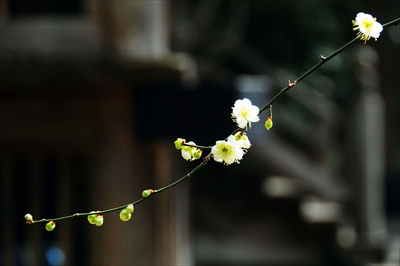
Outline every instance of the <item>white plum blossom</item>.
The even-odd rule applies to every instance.
[[[232,114],[233,120],[237,123],[240,128],[246,128],[248,123],[250,128],[251,126],[251,122],[258,122],[259,120],[258,114],[260,109],[256,106],[252,104],[250,100],[246,98],[242,99],[244,100],[236,100],[235,105],[234,103]]]
[[[189,161],[193,161],[200,158],[202,153],[202,150],[196,147],[188,146],[184,146],[182,143],[181,150],[181,154],[184,159]],[[189,141],[187,144],[195,146],[197,145],[192,141]]]
[[[360,40],[363,40],[365,44],[371,37],[375,39],[376,41],[380,34],[380,33],[383,29],[382,25],[378,22],[377,23],[376,18],[373,18],[372,15],[363,13],[364,12],[359,12],[356,17],[352,22],[354,27],[353,30],[359,30],[358,34],[356,35],[360,37]]]
[[[177,139],[174,143],[175,147],[177,150],[181,150],[181,154],[184,159],[189,161],[193,161],[200,158],[202,154],[202,149],[197,147],[192,147],[197,145],[192,141],[186,143],[186,140],[181,138],[177,138]],[[184,144],[188,144],[193,146],[187,146]]]
[[[227,165],[234,163],[234,162],[239,163],[239,160],[241,160],[244,154],[244,150],[240,146],[241,144],[242,146],[243,142],[242,140],[237,141],[235,137],[236,136],[230,135],[227,140],[228,141],[216,141],[216,145],[212,146],[211,152],[215,161],[223,163]]]

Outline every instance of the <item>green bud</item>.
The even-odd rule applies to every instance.
[[[33,216],[32,215],[28,213],[29,214],[27,214],[23,217],[28,221],[26,222],[30,224],[31,223],[33,223]]]
[[[90,224],[95,224],[96,222],[96,220],[97,214],[91,214],[93,215],[88,215],[87,218]],[[96,211],[92,211],[89,213],[96,213]]]
[[[102,226],[104,221],[103,215],[97,215],[95,221],[95,225],[98,226]]]
[[[182,149],[183,146],[181,145],[185,143],[185,140],[180,138],[179,138],[173,143],[175,144],[175,148],[178,150]]]
[[[120,213],[120,215],[119,216],[122,221],[127,221],[131,219],[131,213],[130,213],[125,209],[123,209]]]
[[[51,221],[47,223],[45,227],[47,231],[51,231],[54,230],[54,229],[56,225],[57,224],[53,221]]]
[[[145,189],[142,193],[142,196],[145,198],[149,197],[152,193],[152,190],[150,189],[146,190]]]
[[[130,212],[130,214],[134,212],[134,205],[133,204],[129,204],[125,209],[129,214]]]
[[[243,133],[241,132],[237,132],[234,136],[236,141],[240,141],[238,140],[242,139]]]
[[[238,132],[234,135],[236,141],[242,140],[246,141],[248,139],[246,133],[244,132],[240,132],[242,131]]]
[[[268,131],[269,130],[273,127],[272,117],[268,117],[268,118],[265,123],[265,127]]]
[[[193,154],[193,158],[195,159],[199,159],[200,158],[202,154],[202,150],[200,149],[196,149],[196,150]]]

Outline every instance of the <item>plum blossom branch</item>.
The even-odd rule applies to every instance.
[[[395,25],[393,26],[395,26],[400,23],[400,18],[398,18],[394,20],[389,22],[382,25],[383,28],[387,27]]]
[[[239,163],[248,150],[252,146],[245,132],[251,128],[251,124],[260,120],[259,115],[266,110],[269,109],[269,114],[265,124],[267,130],[272,129],[272,104],[287,91],[295,86],[302,80],[311,74],[320,67],[342,52],[348,47],[360,39],[365,43],[371,38],[377,39],[384,28],[399,24],[400,17],[383,25],[379,23],[371,15],[360,12],[353,21],[354,30],[358,30],[356,38],[347,43],[335,51],[327,57],[320,55],[320,61],[292,82],[288,81],[287,85],[282,89],[266,104],[260,108],[252,104],[249,99],[237,100],[232,108],[232,118],[236,122],[238,127],[228,136],[223,140],[218,140],[214,146],[203,146],[195,144],[192,140],[188,142],[184,139],[178,138],[174,143],[176,149],[181,150],[181,154],[183,158],[189,161],[193,161],[201,158],[203,149],[209,149],[211,150],[195,168],[181,178],[170,184],[159,189],[147,189],[142,192],[142,197],[134,202],[117,207],[100,211],[95,211],[79,213],[55,218],[34,220],[31,214],[24,215],[27,224],[47,222],[45,227],[47,231],[52,231],[56,225],[56,221],[83,216],[87,216],[88,222],[100,227],[104,221],[103,214],[120,211],[120,219],[127,222],[131,217],[135,206],[145,201],[152,196],[174,187],[193,175],[206,165],[213,157],[215,161],[228,165],[235,163]]]
[[[150,189],[144,190],[142,194],[142,198],[139,199],[131,203],[116,207],[100,211],[95,211],[79,213],[75,213],[70,215],[54,218],[45,218],[37,220],[34,220],[31,214],[25,214],[26,223],[29,224],[44,222],[49,222],[49,223],[61,220],[77,217],[84,216],[97,215],[102,215],[108,213],[127,209],[130,205],[135,206],[146,200],[150,197],[156,194],[173,187],[177,185],[194,174],[209,162],[211,153],[204,158],[203,162],[196,167],[188,173],[176,181],[168,185],[157,190]],[[131,214],[134,211],[132,210]]]
[[[320,55],[320,62],[319,62],[303,74],[300,76],[293,82],[288,81],[286,87],[282,88],[280,92],[279,92],[266,104],[261,108],[260,107],[259,115],[263,112],[287,91],[295,86],[302,80],[311,74],[317,69],[340,53],[341,53],[348,47],[354,43],[360,38],[358,37],[357,37],[352,40],[344,45],[328,56],[326,57]]]
[[[283,94],[290,89],[295,86],[302,80],[312,73],[317,69],[339,54],[340,53],[341,53],[348,47],[354,43],[361,38],[361,35],[356,35],[358,36],[338,49],[331,54],[329,56],[325,57],[321,55],[320,56],[321,61],[319,62],[295,80],[293,83],[289,81],[286,87],[282,88],[280,92],[275,95],[270,101],[261,108],[260,107],[259,115],[267,109],[269,105],[271,105]],[[400,23],[400,18],[398,18],[383,25],[382,24],[382,29],[391,26],[396,25]]]
[[[194,145],[188,143],[184,143],[183,145],[182,143],[182,146],[195,147],[195,148],[206,149],[211,149],[212,147],[213,146],[208,146]]]

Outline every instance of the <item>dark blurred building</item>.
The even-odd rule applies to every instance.
[[[43,224],[24,225],[23,216],[29,212],[37,219],[61,216],[123,205],[140,198],[142,189],[163,187],[189,172],[197,163],[184,162],[172,144],[178,136],[207,146],[226,136],[236,128],[230,119],[230,108],[236,99],[246,97],[261,107],[290,80],[294,79],[318,61],[319,54],[327,55],[354,37],[350,22],[360,10],[372,14],[383,23],[400,16],[398,1],[388,1],[384,4],[360,1],[73,1],[47,1],[1,0],[0,5],[0,183],[1,194],[0,217],[0,265],[357,265],[393,263],[399,260],[399,205],[397,191],[400,170],[399,117],[399,26],[384,31],[378,42],[355,44],[274,103],[274,129],[266,132],[262,122],[254,124],[249,136],[253,145],[240,165],[225,166],[212,162],[184,183],[137,206],[131,221],[123,224],[116,213],[107,214],[102,228],[93,227],[82,217],[60,221],[53,232],[46,232]]]

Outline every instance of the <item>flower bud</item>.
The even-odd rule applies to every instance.
[[[194,153],[193,154],[193,158],[195,159],[199,159],[201,157],[202,153],[202,149],[196,149]]]
[[[103,215],[97,215],[95,221],[95,225],[97,226],[101,226],[103,225],[103,221],[104,221]]]
[[[245,132],[238,131],[235,135],[234,134],[235,139],[241,148],[248,149],[251,147],[251,144]]]
[[[130,214],[134,212],[134,205],[133,204],[129,204],[125,209],[129,214],[130,212]]]
[[[272,117],[268,117],[268,118],[265,123],[265,128],[268,130],[270,130],[272,127],[273,126]]]
[[[185,144],[185,139],[178,138],[174,143],[175,144],[175,148],[178,150],[182,149],[184,142]]]
[[[145,198],[149,197],[152,193],[153,190],[149,189],[148,190],[144,190],[142,193],[142,196]]]
[[[120,213],[120,215],[119,216],[122,221],[127,221],[131,219],[131,213],[128,212],[127,209],[123,209]]]
[[[57,224],[53,221],[51,221],[47,223],[45,227],[47,231],[51,231],[54,230],[54,229],[56,225]]]
[[[33,216],[32,215],[28,213],[28,215],[27,213],[24,217],[27,221],[28,225],[29,224],[33,223]]]
[[[238,141],[243,138],[243,134],[244,136],[243,132],[240,131],[238,132],[234,135],[236,141]]]
[[[93,215],[88,215],[87,218],[90,224],[95,224],[96,222],[96,220],[97,214],[91,214]],[[92,211],[89,213],[96,213],[96,211]]]

